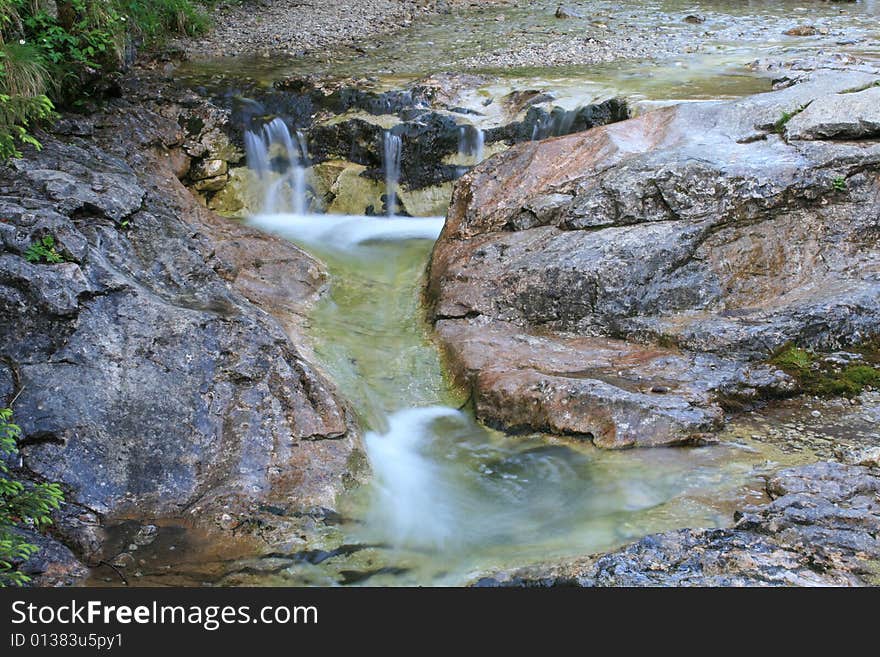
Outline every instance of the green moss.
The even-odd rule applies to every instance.
[[[840,370],[831,364],[816,357],[813,353],[793,345],[788,345],[776,353],[769,362],[793,377],[798,383],[803,392],[820,396],[856,396],[867,387],[880,388],[880,352],[874,344],[867,344],[857,350],[864,358],[865,363],[849,365]]]
[[[868,386],[873,387],[880,387],[880,370],[867,365],[853,365],[845,369],[842,376],[847,380],[863,388]]]
[[[791,345],[789,345],[780,351],[772,358],[770,362],[787,372],[791,373],[790,369],[799,374],[809,370],[813,363],[813,357],[809,352]]]

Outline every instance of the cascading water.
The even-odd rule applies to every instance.
[[[310,323],[316,356],[357,412],[365,431],[364,444],[373,475],[371,485],[356,490],[339,502],[343,516],[358,519],[343,529],[346,544],[383,547],[363,550],[375,564],[387,565],[389,573],[369,579],[371,584],[459,584],[481,569],[599,551],[651,532],[691,524],[717,525],[730,515],[700,501],[703,491],[738,485],[755,462],[765,457],[733,448],[681,452],[674,450],[620,453],[597,452],[591,445],[554,444],[539,436],[508,437],[476,423],[471,413],[456,409],[462,401],[444,378],[439,354],[424,334],[419,293],[431,246],[443,226],[444,218],[278,214],[251,217],[251,222],[297,241],[327,265],[333,276],[330,294],[312,314]],[[351,569],[351,562],[339,561],[338,568]]]
[[[457,510],[454,503],[456,496],[454,487],[444,473],[441,463],[430,457],[426,443],[431,437],[430,424],[441,418],[458,419],[461,414],[453,409],[440,405],[399,411],[388,418],[388,428],[385,433],[368,432],[365,437],[365,444],[376,478],[376,498],[371,508],[370,524],[387,528],[388,535],[395,545],[424,545],[430,547],[443,547],[456,537]]]
[[[248,165],[256,177],[263,197],[260,213],[273,214],[286,212],[304,216],[307,210],[306,197],[306,168],[308,164],[308,154],[304,135],[297,130],[295,139],[283,119],[275,118],[258,130],[246,132],[244,138]]]
[[[397,191],[400,174],[402,149],[402,141],[400,136],[394,134],[390,131],[385,131],[383,137],[383,166],[385,175],[386,191],[386,214],[389,216],[395,216],[397,208]]]
[[[459,126],[459,139],[458,150],[460,158],[470,160],[473,165],[479,164],[483,159],[485,138],[485,134],[483,130],[474,126],[467,125]]]
[[[534,125],[532,132],[532,140],[542,140],[551,137],[565,135],[571,133],[575,124],[584,108],[582,106],[571,110],[555,110],[552,114],[541,117]]]

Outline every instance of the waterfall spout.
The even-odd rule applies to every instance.
[[[472,161],[473,165],[479,164],[483,159],[485,136],[483,130],[473,126],[465,125],[459,127],[459,143],[458,147],[459,155],[462,159],[468,159]]]
[[[385,176],[386,190],[386,212],[388,216],[395,216],[397,208],[397,190],[400,174],[402,146],[402,141],[400,136],[394,134],[389,131],[385,131],[383,139],[383,164]]]
[[[307,211],[306,196],[306,180],[305,169],[308,165],[308,156],[305,137],[297,130],[295,139],[282,119],[276,118],[259,129],[246,132],[244,137],[248,166],[259,182],[263,195],[262,206],[259,211],[263,213],[291,213],[302,216]]]

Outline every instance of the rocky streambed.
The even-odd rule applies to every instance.
[[[492,60],[425,71],[421,41],[405,71],[391,71],[382,50],[327,76],[311,54],[281,63],[175,62],[126,80],[121,96],[90,116],[67,116],[40,138],[45,148],[2,169],[2,332],[0,381],[23,429],[21,469],[30,479],[61,481],[68,500],[40,555],[27,566],[45,584],[150,584],[856,585],[877,583],[880,324],[879,70],[860,39],[873,28],[859,15],[849,24],[824,6],[814,33],[782,35],[781,42],[816,39],[782,59],[763,31],[792,21],[784,15],[758,26],[708,5],[691,20],[675,4],[658,10],[683,33],[707,22],[715,31],[684,65],[657,62],[497,75]],[[528,33],[537,13],[503,2],[481,14],[480,35],[508,22]],[[298,186],[310,215],[290,218],[295,205],[265,207],[268,187],[293,194]],[[569,17],[540,16],[575,29],[599,21],[572,8]],[[49,236],[58,262],[25,257]],[[247,166],[246,145],[259,138],[265,167]],[[389,144],[398,144],[395,194],[389,184]],[[817,50],[843,40],[844,27],[857,35],[834,55]],[[413,26],[413,30],[449,29],[449,18]],[[727,46],[737,29],[751,47]]]

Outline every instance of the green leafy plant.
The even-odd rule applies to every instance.
[[[779,119],[774,123],[774,131],[777,133],[782,134],[787,123],[795,116],[803,111],[806,107],[806,104],[790,112],[783,111]]]
[[[156,46],[171,35],[180,34],[195,35],[207,28],[209,20],[201,4],[190,0],[0,0],[0,161],[13,157],[21,157],[20,147],[26,144],[40,147],[32,131],[38,123],[52,118],[54,107],[76,107],[101,88],[100,80],[124,67],[127,47],[134,37],[148,46]],[[215,4],[218,0],[209,0],[204,4]]]
[[[844,191],[848,188],[847,182],[845,177],[841,176],[836,176],[838,177],[833,178],[831,185],[835,191]]]
[[[37,547],[27,541],[16,529],[21,528],[41,529],[51,523],[51,513],[59,508],[64,498],[59,485],[52,483],[27,484],[14,478],[7,463],[18,454],[18,440],[21,434],[20,426],[14,424],[11,408],[0,409],[0,586],[22,586],[31,580],[20,569],[20,565],[38,551]]]
[[[131,31],[142,37],[147,45],[158,45],[170,34],[195,36],[204,32],[210,25],[209,17],[201,7],[188,0],[114,0],[114,7],[131,22]],[[217,4],[214,0],[203,4]]]
[[[51,235],[46,235],[32,244],[25,252],[25,258],[28,262],[37,263],[41,262],[50,263],[59,263],[64,261],[64,257],[57,251],[54,237]]]

